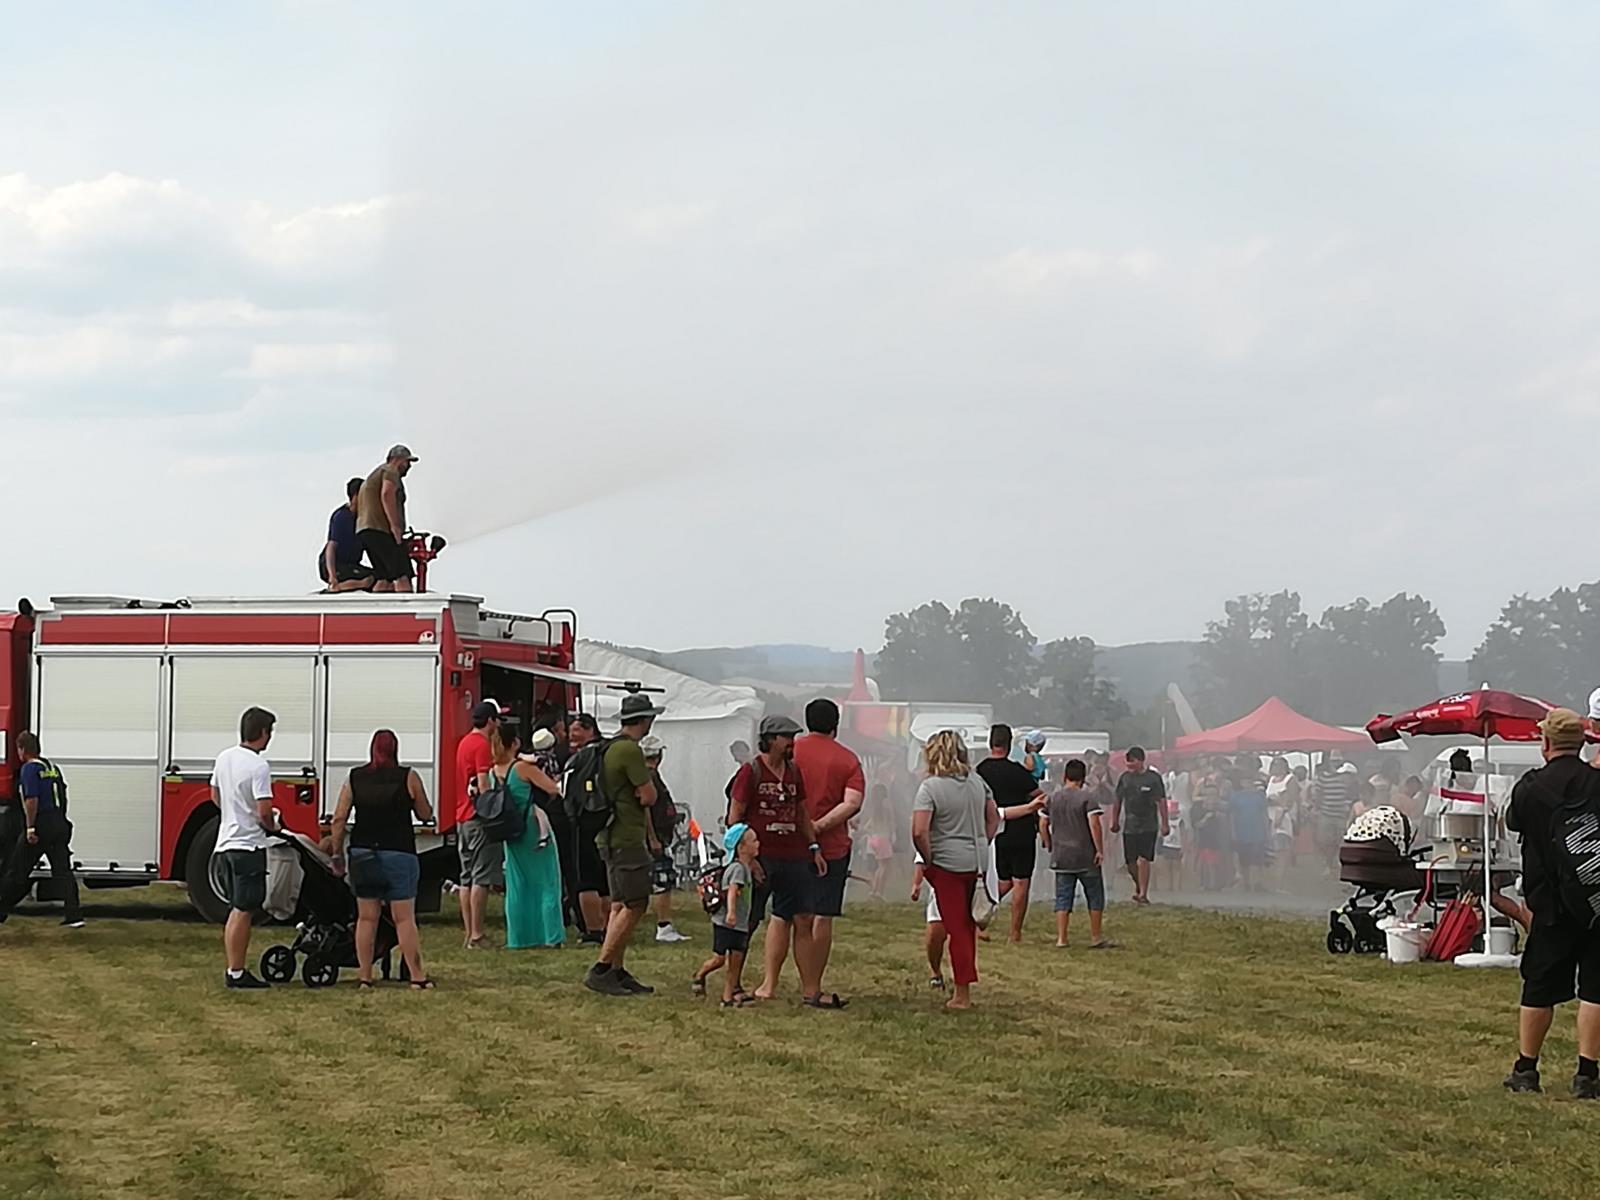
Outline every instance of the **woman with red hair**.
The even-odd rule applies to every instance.
[[[332,824],[335,870],[344,870],[345,830],[353,809],[355,816],[354,830],[350,833],[348,872],[357,900],[356,944],[360,990],[371,990],[376,938],[383,905],[388,903],[413,990],[431,989],[433,984],[423,971],[414,907],[420,874],[412,817],[427,823],[434,815],[418,772],[399,763],[398,739],[392,731],[380,728],[372,738],[369,762],[352,770],[340,793]]]

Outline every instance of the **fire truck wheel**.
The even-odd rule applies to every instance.
[[[185,875],[190,902],[203,919],[212,924],[224,924],[228,918],[231,908],[221,889],[213,867],[212,859],[221,821],[214,817],[200,827],[189,846],[186,857]],[[262,924],[269,919],[267,913],[259,912],[253,918],[252,924]]]

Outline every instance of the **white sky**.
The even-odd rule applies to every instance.
[[[248,7],[0,4],[0,393],[12,593],[201,594],[306,590],[328,509],[396,438],[416,447],[412,516],[456,538],[437,583],[523,609],[573,605],[589,635],[664,647],[763,640],[877,646],[884,614],[932,599],[989,593],[1018,606],[1041,637],[1086,634],[1104,643],[1194,636],[1239,591],[1298,587],[1309,609],[1411,589],[1434,599],[1451,630],[1446,651],[1467,654],[1507,596],[1594,577],[1580,547],[1600,394],[1600,13],[1589,5],[626,4],[444,8],[299,2]]]

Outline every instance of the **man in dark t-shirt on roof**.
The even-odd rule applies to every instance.
[[[994,842],[994,856],[1000,897],[1011,896],[1012,905],[1010,941],[1020,943],[1037,855],[1039,833],[1037,815],[1045,804],[1046,796],[1031,772],[1020,763],[1010,758],[1013,741],[1013,730],[1005,724],[995,724],[990,731],[990,756],[975,769],[992,792],[1004,823]]]
[[[347,503],[334,510],[330,517],[327,540],[318,561],[319,576],[331,592],[370,590],[375,579],[372,569],[363,562],[364,550],[356,530],[358,497],[363,485],[362,478],[351,478],[347,484]]]

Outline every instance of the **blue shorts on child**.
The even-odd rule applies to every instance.
[[[1055,912],[1073,912],[1077,887],[1081,883],[1088,909],[1093,912],[1103,911],[1105,907],[1105,889],[1101,869],[1097,867],[1082,871],[1056,871],[1056,885]]]

